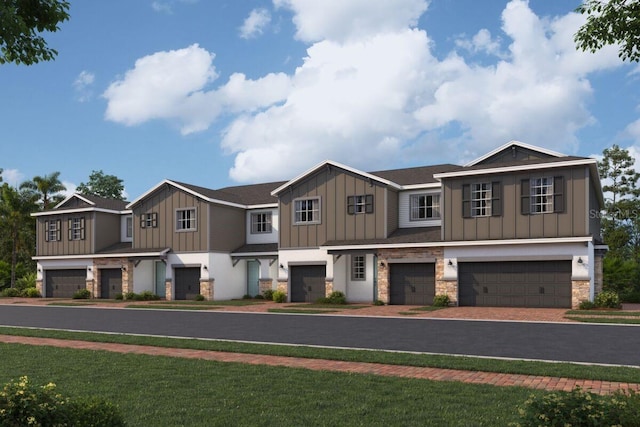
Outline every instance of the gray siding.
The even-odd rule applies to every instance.
[[[584,167],[564,169],[551,169],[521,173],[504,174],[450,179],[443,180],[444,196],[442,201],[444,205],[443,227],[445,240],[474,240],[497,239],[540,238],[583,236],[589,235],[587,213],[590,205],[587,199],[587,180]],[[560,176],[564,177],[564,191],[565,209],[562,213],[521,214],[521,180],[541,176],[555,177]],[[483,182],[496,182],[500,182],[502,187],[502,216],[464,218],[462,206],[462,185]]]
[[[92,215],[95,215],[95,251],[99,251],[119,242],[120,242],[121,232],[121,216],[117,215],[100,212],[96,212]]]
[[[589,211],[588,216],[589,226],[589,230],[588,234],[592,235],[596,237],[601,237],[601,213],[602,208],[598,199],[596,195],[596,190],[594,185],[589,179]],[[588,170],[587,173],[591,173]]]
[[[94,249],[93,246],[93,217],[94,213],[90,212],[81,212],[83,213],[42,216],[37,218],[36,228],[37,238],[37,256],[83,255],[92,253]],[[68,235],[69,231],[68,222],[72,218],[84,218],[85,222],[85,231],[84,240],[69,240]],[[54,241],[46,241],[45,222],[48,220],[60,221],[60,240]],[[117,231],[119,237],[119,225]]]
[[[346,240],[384,238],[387,224],[387,216],[385,206],[385,187],[348,172],[334,168],[327,168],[315,173],[299,183],[293,188],[282,192],[279,199],[280,219],[280,247],[317,247],[331,240]],[[294,201],[299,198],[308,198],[319,197],[321,201],[320,211],[321,219],[320,224],[294,224]],[[347,211],[347,197],[356,195],[373,195],[373,213],[349,215]]]
[[[245,244],[246,234],[246,215],[244,209],[236,208],[228,206],[209,204],[209,244],[210,250],[228,252],[235,250]]]

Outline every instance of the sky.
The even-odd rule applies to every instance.
[[[596,156],[615,143],[640,159],[639,66],[620,61],[615,45],[593,54],[577,51],[572,37],[585,19],[574,11],[580,0],[322,0],[99,0],[71,2],[70,17],[57,32],[45,35],[49,45],[60,53],[54,61],[31,65],[0,64],[0,164],[5,182],[13,184],[57,171],[70,193],[96,169],[123,179],[127,198],[131,201],[166,178],[211,188],[290,179],[327,159],[368,171],[447,163],[464,164],[514,139],[570,155]]]

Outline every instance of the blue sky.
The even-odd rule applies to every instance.
[[[615,46],[593,54],[576,51],[571,38],[585,18],[573,13],[579,0],[482,1],[472,0],[264,0],[221,1],[203,0],[100,0],[72,2],[70,20],[62,24],[59,32],[46,36],[50,46],[60,51],[56,61],[28,66],[0,65],[0,163],[4,179],[12,184],[57,170],[70,192],[95,169],[122,178],[130,201],[166,178],[212,188],[293,178],[324,159],[334,160],[366,171],[442,163],[464,163],[513,139],[573,155],[592,156],[616,142],[640,158],[640,127],[637,66],[620,62]]]

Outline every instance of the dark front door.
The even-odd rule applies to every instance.
[[[46,276],[46,297],[63,298],[72,298],[77,291],[82,289],[86,289],[86,271],[83,269],[76,269],[72,270],[47,270],[45,274]]]
[[[545,307],[570,308],[572,295],[571,286],[571,261],[509,261],[507,262],[472,262],[459,264],[459,305],[464,306],[526,307]]]
[[[175,292],[174,299],[179,300],[195,299],[198,294],[200,294],[200,267],[190,267],[188,268],[174,268],[174,274]]]
[[[435,294],[435,263],[401,263],[399,264],[390,264],[390,304],[421,305],[432,305]]]
[[[291,302],[314,302],[326,296],[326,287],[325,283],[326,273],[326,267],[323,265],[314,265],[310,266],[294,266],[290,268],[291,288]]]
[[[121,269],[99,269],[100,276],[100,280],[101,298],[106,299],[115,299],[117,294],[122,294],[122,273]]]

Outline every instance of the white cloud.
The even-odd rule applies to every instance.
[[[13,187],[18,187],[25,179],[25,175],[17,169],[3,169],[1,176],[2,176],[3,182],[8,184]]]
[[[76,93],[76,99],[80,102],[87,102],[92,98],[93,94],[92,87],[94,83],[95,79],[95,74],[87,71],[83,70],[73,82],[73,86]]]
[[[263,34],[264,30],[269,24],[271,21],[271,16],[268,10],[261,8],[252,10],[249,15],[245,20],[243,24],[239,29],[240,37],[246,39],[253,38]]]
[[[173,11],[171,3],[167,2],[159,1],[153,1],[151,5],[152,9],[156,12],[160,13],[169,14],[169,15],[173,13]]]
[[[462,37],[456,40],[456,45],[471,52],[476,53],[481,52],[498,57],[505,57],[505,54],[501,50],[501,40],[492,38],[490,31],[486,29],[480,29],[470,40]]]
[[[76,189],[77,189],[77,185],[71,182],[67,181],[62,181],[62,184],[65,186],[66,190],[60,194],[63,194],[65,198],[75,193]]]

